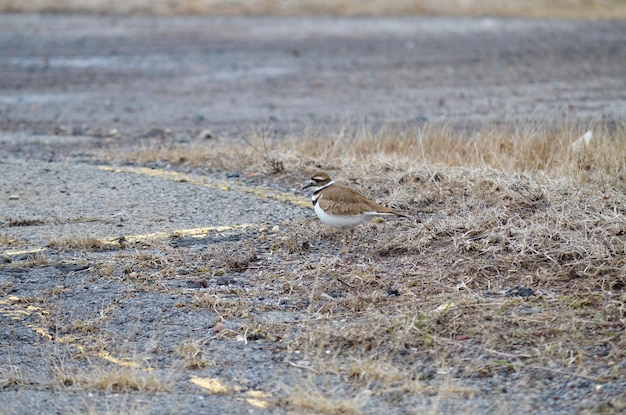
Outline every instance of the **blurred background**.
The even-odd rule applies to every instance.
[[[419,15],[480,15],[551,18],[626,18],[626,0],[424,0],[389,0],[385,1],[373,0],[26,0],[0,0],[0,12],[59,12],[113,14],[151,14],[160,15],[183,14],[227,15],[238,14],[309,15],[335,14],[340,15],[402,15],[406,14]]]

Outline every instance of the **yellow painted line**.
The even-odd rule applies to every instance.
[[[263,199],[272,199],[285,203],[287,202],[311,209],[312,205],[308,199],[291,194],[279,192],[263,187],[253,187],[226,181],[209,181],[200,177],[178,172],[142,167],[122,167],[98,166],[98,170],[117,173],[125,173],[150,176],[177,182],[183,182],[214,189],[225,191],[233,191],[244,194],[248,194]],[[212,231],[221,232],[228,230],[249,228],[252,224],[237,224],[239,225],[207,227],[157,232],[152,233],[117,237],[110,237],[99,239],[104,245],[115,246],[122,240],[129,243],[133,243],[157,239],[166,239],[170,237],[181,237],[200,238],[205,236]],[[26,249],[14,249],[1,252],[1,256],[14,256],[24,254],[30,254],[47,251],[45,247]]]
[[[190,379],[192,383],[203,388],[207,390],[213,394],[224,394],[229,392],[229,388],[222,384],[220,380],[216,378],[202,378],[194,376]]]
[[[10,256],[20,255],[25,254],[29,254],[41,252],[46,250],[46,248],[38,247],[40,248],[35,248],[19,250],[8,250],[3,252],[3,255]]]
[[[260,408],[265,409],[268,407],[268,403],[265,399],[269,398],[271,395],[265,392],[261,391],[248,391],[246,401],[251,405]]]
[[[139,362],[127,359],[122,360],[114,357],[107,351],[101,351],[96,353],[96,357],[97,356],[112,363],[116,364],[120,366],[127,367],[136,368],[140,366]],[[79,350],[82,354],[86,354],[84,346],[80,344],[78,339],[74,337],[66,335],[62,337],[56,338],[56,342],[67,344],[72,346]],[[146,368],[146,370],[152,370],[152,368]]]
[[[42,320],[51,314],[48,311],[32,305],[27,305],[25,301],[18,297],[13,295],[9,295],[0,299],[0,316],[7,317],[14,321],[23,321],[24,318],[34,315],[38,316]],[[76,338],[69,336],[65,336],[54,339],[45,327],[29,322],[23,322],[24,325],[47,340],[54,341],[72,346],[79,350],[81,353],[85,353],[85,348]],[[124,359],[119,359],[111,356],[109,352],[101,351],[96,354],[100,358],[121,366],[136,368],[140,366],[140,362]]]
[[[194,384],[206,390],[212,394],[225,394],[233,392],[237,393],[241,391],[241,388],[237,386],[232,387],[225,386],[218,378],[203,378],[194,376],[189,379]],[[258,408],[266,409],[269,405],[267,399],[271,396],[269,393],[261,391],[247,391],[244,397],[237,397],[236,399],[240,401],[244,400],[249,404]]]
[[[7,317],[14,321],[18,321],[22,322],[24,318],[29,317],[33,315],[38,316],[41,321],[49,315],[49,312],[38,307],[29,304],[20,298],[14,295],[9,295],[3,298],[0,298],[0,316]],[[48,340],[53,340],[47,329],[46,329],[40,325],[30,322],[24,322],[23,324],[27,327]]]
[[[136,368],[140,366],[140,363],[135,361],[125,359],[123,360],[114,357],[109,354],[111,353],[104,351],[100,351],[102,352],[97,353],[97,356],[112,363],[116,364],[120,366],[127,367]]]
[[[245,229],[254,226],[251,224],[237,224],[230,225],[207,227],[162,231],[152,233],[115,237],[109,237],[98,239],[103,245],[114,246],[118,246],[122,240],[127,243],[135,243],[153,240],[158,240],[176,237],[181,238],[185,237],[190,238],[201,238],[206,236],[212,232],[223,232],[228,230]],[[13,256],[23,254],[42,252],[48,250],[42,247],[25,250],[8,250],[1,253],[2,256]]]
[[[234,191],[239,193],[252,195],[264,199],[273,199],[282,202],[286,202],[312,209],[312,205],[308,199],[288,193],[278,192],[272,189],[264,187],[255,187],[249,186],[239,183],[227,181],[210,181],[197,176],[172,171],[142,167],[121,167],[99,166],[99,170],[120,173],[127,173],[155,177],[170,181],[190,183],[191,184],[224,191]]]
[[[229,225],[175,230],[167,231],[161,231],[152,233],[126,236],[120,237],[111,237],[101,239],[101,242],[106,245],[118,245],[122,237],[125,242],[133,243],[158,239],[165,239],[173,237],[180,237],[201,238],[213,231],[218,232],[223,232],[228,230],[243,229],[254,226],[250,224],[238,224],[236,225]]]

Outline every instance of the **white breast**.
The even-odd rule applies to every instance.
[[[367,212],[357,215],[333,215],[327,213],[321,208],[319,202],[315,206],[315,212],[322,222],[330,226],[340,229],[350,229],[355,227],[358,225],[368,221],[376,216],[376,212]]]

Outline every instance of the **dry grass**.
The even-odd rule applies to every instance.
[[[23,254],[23,258],[19,258],[19,260],[14,260],[15,257],[10,257],[8,256],[3,259],[5,263],[6,262],[10,264],[8,267],[10,269],[14,269],[18,268],[23,269],[43,267],[50,265],[53,263],[47,255],[41,252],[35,252],[33,253],[27,253]]]
[[[36,253],[34,254],[29,254],[26,259],[26,260],[16,265],[22,268],[35,268],[45,266],[51,263],[48,257],[41,253]]]
[[[10,351],[8,357],[8,365],[0,369],[0,389],[7,389],[16,386],[28,386],[30,382],[27,379],[22,370],[19,366],[12,364]]]
[[[191,340],[188,340],[181,344],[177,352],[182,359],[185,361],[185,368],[195,370],[205,368],[211,364],[203,355],[200,342]]]
[[[55,364],[51,371],[55,386],[60,389],[89,390],[98,390],[107,393],[122,393],[135,391],[142,392],[166,392],[171,391],[173,384],[173,379],[163,379],[163,374],[156,370],[146,370],[141,368],[99,364],[92,364],[86,368],[79,368],[74,365],[61,364]]]
[[[99,239],[94,237],[71,237],[58,240],[54,239],[49,240],[46,247],[63,251],[78,250],[87,252],[92,251],[105,249],[106,245]]]
[[[159,379],[155,373],[143,371],[135,368],[121,367],[113,367],[109,368],[101,367],[97,367],[92,370],[85,372],[59,374],[59,380],[65,386],[73,386],[83,390],[95,389],[96,390],[101,390],[107,393],[136,391],[147,392],[165,392],[169,391],[172,385]]]
[[[354,415],[363,414],[362,410],[366,406],[371,395],[371,391],[366,389],[348,394],[353,396],[345,396],[347,391],[343,391],[336,387],[328,391],[321,390],[316,384],[315,378],[310,378],[297,384],[292,388],[286,388],[290,396],[285,403],[311,413],[326,414],[343,414]]]
[[[18,239],[20,238],[13,237],[9,235],[0,235],[0,247],[5,248],[10,248],[18,246],[23,246],[25,243],[25,241]]]
[[[341,0],[337,1],[301,0],[199,0],[158,1],[136,0],[123,2],[119,1],[114,2],[101,0],[82,1],[78,0],[31,0],[27,2],[19,0],[0,0],[0,11],[66,11],[100,13],[143,13],[163,15],[174,14],[199,14],[214,15],[237,14],[316,15],[404,15],[408,14],[425,15],[490,15],[505,16],[585,18],[623,18],[626,14],[626,5],[620,0],[553,0],[549,2],[537,0],[522,1],[466,0],[421,0],[417,1],[397,0],[383,2],[372,0]]]
[[[184,155],[184,166],[240,170],[252,180],[272,181],[292,187],[320,168],[329,170],[339,181],[350,183],[375,199],[402,209],[413,219],[369,223],[359,229],[357,247],[352,255],[334,256],[338,234],[313,219],[290,225],[276,235],[262,235],[271,252],[256,251],[253,238],[210,249],[204,254],[186,261],[211,287],[186,306],[210,308],[224,318],[249,321],[229,333],[231,338],[253,330],[292,354],[291,364],[311,377],[285,389],[287,398],[277,404],[325,413],[360,413],[372,395],[392,402],[400,396],[474,396],[474,390],[444,382],[431,387],[422,382],[449,376],[479,379],[505,373],[547,372],[601,382],[619,378],[624,359],[626,316],[626,130],[624,124],[586,125],[568,123],[552,126],[489,126],[470,133],[444,126],[413,130],[349,128],[333,133],[308,132],[298,136],[269,139],[268,146],[286,169],[275,175],[259,148],[260,134],[237,146],[230,142],[207,149],[194,147],[164,147],[142,150],[126,156],[139,164],[157,160],[173,163]],[[301,317],[294,321],[264,320],[259,314],[288,311]],[[590,129],[593,137],[587,145],[578,140]],[[256,313],[250,313],[251,300],[261,296],[265,301],[255,304]],[[246,287],[236,284],[238,274],[245,274]],[[330,376],[335,382],[323,383]]]
[[[347,127],[337,132],[323,132],[312,130],[291,137],[269,138],[257,133],[239,145],[232,146],[232,140],[207,146],[160,145],[146,148],[124,155],[125,160],[144,164],[156,160],[171,164],[229,170],[242,170],[252,174],[260,170],[273,174],[277,173],[267,162],[268,151],[260,152],[258,147],[270,146],[273,160],[282,163],[287,176],[295,178],[296,173],[301,179],[314,168],[322,168],[331,171],[343,171],[347,178],[363,176],[362,164],[382,169],[383,179],[390,180],[394,172],[416,173],[421,167],[428,176],[414,180],[438,181],[440,168],[460,167],[466,169],[493,170],[500,173],[543,175],[549,178],[569,180],[602,188],[620,190],[626,189],[626,160],[622,156],[626,151],[626,124],[620,123],[583,125],[575,123],[563,123],[555,125],[500,126],[496,125],[485,126],[479,130],[464,131],[445,125],[437,125],[400,131],[387,125],[375,131],[368,127]],[[589,130],[593,136],[587,145],[580,140]],[[400,179],[410,180],[408,176]]]
[[[4,222],[0,226],[3,227],[20,227],[37,226],[45,224],[44,220],[32,218],[30,219],[24,219],[18,218],[20,219],[9,219]]]
[[[176,380],[174,372],[149,365],[149,356],[145,353],[138,353],[128,349],[125,353],[127,357],[121,356],[122,352],[113,357],[106,349],[107,345],[114,347],[111,337],[97,329],[93,322],[76,321],[66,324],[60,321],[51,329],[55,331],[54,341],[46,342],[42,350],[42,356],[48,366],[48,382],[46,386],[59,392],[98,391],[108,394],[115,393],[122,394],[136,392],[152,393],[161,392],[171,392]]]

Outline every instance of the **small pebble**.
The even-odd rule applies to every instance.
[[[204,129],[198,134],[198,138],[203,139],[211,139],[215,137],[212,131],[207,129]]]
[[[185,282],[189,288],[197,288],[195,289],[202,288],[207,288],[208,284],[206,280],[198,278],[192,278],[194,279],[189,279]]]
[[[280,229],[278,225],[276,225],[272,227],[272,233],[278,233]]]
[[[224,324],[220,322],[217,322],[213,328],[213,330],[215,333],[219,333],[225,330],[226,328]]]
[[[17,200],[19,199],[19,195],[17,195],[13,194],[15,195],[11,195],[7,198],[10,200]]]

